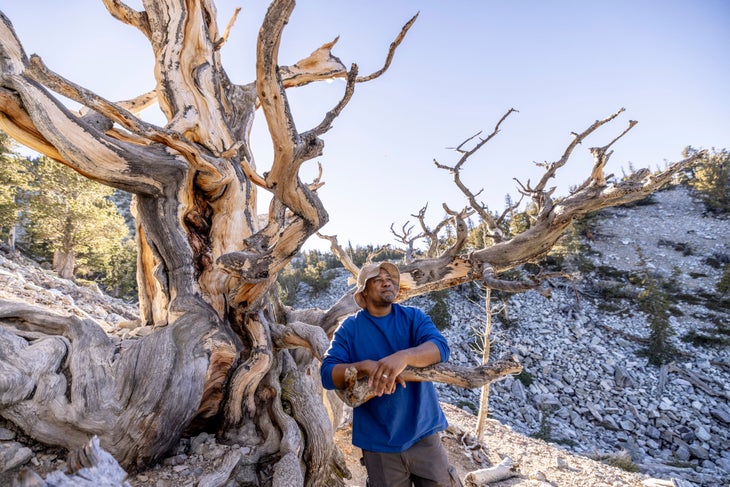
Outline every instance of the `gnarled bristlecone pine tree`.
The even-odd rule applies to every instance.
[[[349,472],[333,441],[332,408],[324,399],[316,368],[340,320],[358,309],[350,291],[329,309],[292,309],[281,304],[277,294],[276,276],[329,219],[317,193],[320,180],[305,184],[298,175],[302,164],[322,154],[324,135],[350,100],[358,83],[371,81],[384,73],[415,17],[397,34],[381,70],[363,77],[330,53],[335,43],[327,43],[293,66],[278,65],[279,42],[294,6],[294,0],[275,0],[269,7],[258,35],[255,81],[244,85],[231,83],[218,54],[229,32],[218,28],[213,0],[142,0],[144,9],[137,12],[118,0],[103,0],[111,16],[138,29],[149,41],[155,60],[155,89],[132,100],[111,102],[51,71],[38,56],[28,57],[8,18],[0,17],[0,128],[22,144],[98,182],[131,193],[136,224],[140,320],[151,332],[121,348],[93,320],[55,314],[30,304],[0,300],[0,414],[40,442],[74,449],[88,444],[93,437],[126,469],[142,469],[160,459],[185,433],[213,430],[221,440],[251,447],[240,466],[255,474],[257,485],[342,485]],[[573,220],[595,210],[644,198],[693,161],[691,157],[656,173],[638,172],[636,177],[613,183],[603,173],[611,144],[634,126],[632,121],[608,146],[591,149],[596,163],[586,181],[558,200],[547,185],[585,137],[617,117],[621,110],[577,133],[559,161],[544,165],[545,173],[537,185],[520,185],[520,191],[534,202],[535,220],[529,229],[513,237],[502,232],[499,219],[486,210],[460,178],[463,163],[498,132],[509,110],[488,137],[470,137],[456,149],[460,159],[452,166],[436,163],[451,173],[470,205],[463,211],[447,211],[456,236],[448,248],[432,247],[424,257],[404,259],[399,300],[477,280],[489,287],[514,291],[538,286],[543,274],[518,282],[504,282],[496,276],[546,254]],[[289,110],[286,90],[332,78],[346,79],[342,100],[312,129],[299,133]],[[445,365],[407,371],[409,380],[436,380],[476,388],[520,370],[519,363],[510,358],[474,370]],[[250,129],[254,115],[265,116],[274,151],[264,170],[255,166],[250,144]],[[465,253],[468,216],[478,213],[490,234],[489,246]],[[164,126],[146,123],[137,114],[156,102],[167,119]],[[355,379],[342,398],[354,405],[368,399],[368,393]],[[256,206],[259,191],[269,192],[272,200],[265,213]],[[352,273],[358,272],[331,236],[332,247]],[[77,113],[64,106],[62,96],[83,106]],[[403,242],[410,242],[410,228],[404,227]],[[436,237],[426,226],[419,236]]]

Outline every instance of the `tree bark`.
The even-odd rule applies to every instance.
[[[260,485],[342,485],[347,472],[341,453],[334,447],[331,424],[321,398],[316,366],[339,322],[358,309],[350,291],[328,310],[291,310],[277,300],[276,277],[309,238],[327,222],[328,215],[317,194],[318,184],[301,182],[299,168],[322,152],[324,135],[353,95],[355,84],[375,79],[386,70],[415,17],[408,22],[393,43],[382,70],[361,77],[355,64],[349,70],[331,53],[336,41],[328,42],[291,67],[277,62],[280,39],[294,7],[293,0],[273,0],[258,35],[255,81],[241,85],[232,82],[221,64],[220,51],[230,29],[219,31],[213,0],[143,0],[140,12],[116,0],[102,0],[112,16],[138,29],[148,40],[155,59],[154,90],[130,100],[112,102],[50,71],[39,56],[27,56],[7,17],[0,15],[0,127],[17,141],[102,184],[132,193],[137,242],[140,319],[153,331],[142,338],[119,344],[91,320],[59,315],[22,303],[0,300],[0,414],[41,442],[73,449],[87,444],[93,437],[126,468],[143,468],[160,459],[186,432],[215,431],[222,440],[250,445],[250,454],[240,462],[256,466]],[[601,173],[608,156],[607,147],[594,150],[595,166],[587,181],[565,198],[554,202],[544,184],[566,161],[575,146],[618,113],[579,133],[561,160],[549,166],[542,182],[522,190],[539,203],[538,221],[529,231],[468,254],[464,252],[469,211],[449,213],[457,233],[452,246],[441,253],[403,264],[399,300],[476,280],[499,287],[494,275],[541,257],[551,248],[571,221],[591,211],[644,198],[702,154],[695,155],[643,180],[608,184]],[[347,80],[341,99],[312,129],[299,133],[288,106],[287,89],[338,77]],[[263,172],[257,168],[250,145],[250,128],[256,112],[265,116],[274,149],[273,161]],[[479,387],[490,375],[484,371],[430,369],[409,372],[408,380],[445,380],[463,387]],[[135,115],[154,102],[167,117],[164,127],[147,123]],[[273,198],[267,212],[259,219],[257,192],[266,190]],[[62,96],[84,107],[77,113],[64,106]],[[460,167],[479,145],[450,170],[458,176]]]
[[[482,363],[488,363],[490,355],[491,343],[492,317],[493,318],[491,303],[491,288],[487,288],[485,298],[485,326],[482,343],[483,347],[482,354]],[[477,419],[476,436],[480,439],[482,438],[489,410],[489,384],[484,384],[481,390]]]
[[[52,269],[61,277],[67,279],[73,279],[75,267],[75,253],[72,251],[55,251],[53,257],[53,262]]]

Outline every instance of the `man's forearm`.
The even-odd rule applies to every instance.
[[[398,351],[378,361],[369,360],[353,363],[335,365],[332,370],[332,380],[335,387],[342,390],[345,386],[345,382],[344,378],[346,370],[351,367],[355,367],[358,372],[358,378],[374,374],[379,367],[388,371],[394,371],[399,374],[406,366],[421,368],[441,362],[441,354],[439,348],[435,343],[429,341],[415,347]],[[394,376],[391,380],[395,380]]]
[[[428,341],[416,347],[404,350],[401,352],[407,355],[406,361],[406,365],[414,367],[421,368],[441,362],[441,354],[439,348],[435,343]]]

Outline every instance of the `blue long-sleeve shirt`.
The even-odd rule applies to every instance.
[[[428,341],[433,342],[439,349],[442,362],[447,361],[450,354],[448,343],[427,315],[417,308],[393,304],[391,313],[383,317],[375,317],[363,309],[353,316],[347,318],[337,330],[321,365],[321,375],[323,386],[328,389],[335,389],[332,377],[332,370],[336,364],[347,364],[369,359],[376,361],[397,351],[418,346]],[[431,382],[410,382],[405,388],[397,384],[395,393],[373,398],[353,410],[353,426],[352,441],[354,445],[368,451],[385,452],[403,452],[423,438],[446,428],[448,424],[439,404],[435,389]]]

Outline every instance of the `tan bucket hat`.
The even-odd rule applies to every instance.
[[[366,264],[359,271],[357,279],[357,287],[354,294],[354,300],[361,308],[365,308],[366,304],[362,296],[362,292],[364,291],[368,280],[378,275],[382,267],[391,277],[393,279],[397,295],[400,284],[400,274],[396,266],[387,262],[381,262],[379,263]]]

